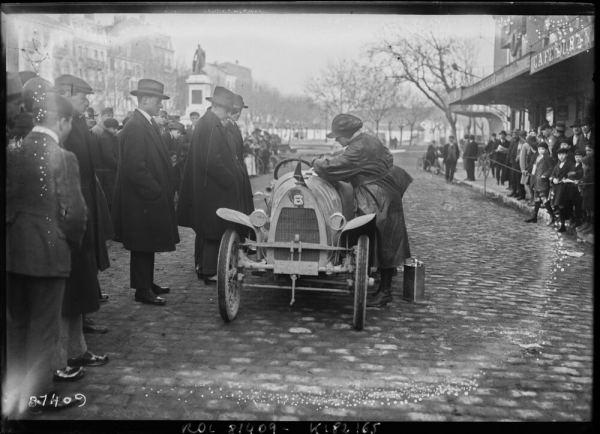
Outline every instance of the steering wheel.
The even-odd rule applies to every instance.
[[[292,158],[288,158],[281,161],[275,166],[273,174],[275,180],[278,180],[278,171],[281,166],[290,162],[296,161],[299,162],[303,163],[309,167],[312,167],[310,163],[303,159],[296,157],[290,157]]]

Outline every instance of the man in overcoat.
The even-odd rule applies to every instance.
[[[449,143],[445,144],[443,150],[443,161],[445,168],[445,178],[447,183],[452,183],[454,179],[454,175],[456,168],[457,162],[460,156],[460,150],[459,146],[455,141],[455,136],[449,136]]]
[[[495,162],[496,160],[496,149],[498,146],[498,141],[496,137],[496,133],[492,133],[489,141],[485,148],[485,153],[488,154],[490,162],[490,169],[492,174],[492,178],[496,177],[495,176],[496,166]]]
[[[106,107],[101,110],[100,119],[98,123],[91,128],[91,132],[99,141],[105,128],[105,121],[108,119],[114,118],[114,109],[110,107]]]
[[[509,178],[508,160],[508,154],[510,146],[510,142],[506,139],[507,135],[506,131],[502,130],[499,134],[500,138],[498,141],[498,145],[495,152],[496,168],[496,179],[498,185],[502,184],[503,185]]]
[[[48,396],[47,402],[37,404],[36,397],[41,401],[43,395],[53,393],[52,367],[59,336],[60,319],[66,280],[72,270],[71,251],[80,245],[86,226],[86,205],[81,192],[78,164],[74,154],[65,150],[61,146],[71,129],[72,106],[68,99],[53,92],[45,95],[33,108],[32,113],[35,125],[23,141],[9,145],[6,152],[7,161],[6,194],[6,266],[7,362],[3,387],[3,416],[18,417],[29,407],[36,411],[63,409],[80,403],[81,399],[70,396],[57,397],[55,407],[53,397]],[[33,396],[36,406],[31,406]]]
[[[230,134],[229,138],[232,140],[233,149],[234,147],[238,167],[244,177],[240,188],[241,194],[241,210],[244,214],[249,215],[254,211],[254,206],[252,190],[249,176],[246,165],[244,163],[244,148],[243,137],[237,123],[244,108],[248,108],[244,103],[242,95],[234,94],[234,107],[230,116],[224,124],[227,130]]]
[[[465,151],[463,155],[463,159],[465,160],[465,165],[467,173],[467,177],[466,180],[471,181],[475,181],[475,161],[478,155],[478,146],[475,140],[475,136],[470,134],[467,145],[465,147]]]
[[[234,228],[235,224],[225,221],[216,215],[216,209],[223,208],[241,210],[241,194],[240,187],[242,175],[237,166],[235,152],[229,144],[223,122],[229,115],[234,106],[234,93],[217,85],[212,97],[205,98],[212,102],[212,106],[199,121],[194,129],[183,177],[177,211],[178,225],[194,229],[196,235],[195,256],[197,277],[204,279],[205,285],[214,283],[213,277],[217,272],[218,253],[222,236],[228,228]]]
[[[116,129],[118,125],[118,121],[113,118],[106,118],[98,141],[98,150],[100,157],[100,167],[96,167],[96,174],[104,190],[110,212],[112,210],[112,205],[114,193],[114,189],[118,164],[119,153],[116,135]]]
[[[587,116],[582,119],[581,126],[583,134],[585,139],[585,143],[594,143],[595,135],[594,137],[593,121],[590,117]]]
[[[62,313],[61,336],[57,353],[56,365],[59,376],[68,372],[70,366],[94,366],[108,362],[107,356],[96,356],[89,352],[82,334],[84,316],[98,310],[101,294],[98,279],[98,271],[103,271],[111,267],[105,242],[114,236],[106,198],[95,175],[94,164],[92,137],[85,120],[86,95],[94,92],[87,82],[69,74],[58,77],[55,81],[55,89],[70,100],[73,106],[72,129],[64,144],[65,149],[74,153],[78,160],[81,190],[88,210],[88,222],[80,249],[72,249],[72,272],[66,283]],[[89,321],[90,330],[101,333],[107,331],[107,327],[96,325]]]
[[[162,105],[162,100],[170,98],[163,94],[164,84],[151,79],[141,79],[136,90],[130,92],[137,97],[138,107],[131,118],[124,127],[121,135],[120,156],[113,207],[113,221],[115,229],[115,241],[122,243],[131,253],[130,266],[130,287],[136,290],[134,300],[153,305],[164,305],[167,301],[157,295],[170,292],[169,288],[162,288],[154,282],[154,270],[155,252],[174,252],[179,239],[174,203],[174,176],[172,164],[167,147],[161,137],[160,129],[153,117],[158,115]]]

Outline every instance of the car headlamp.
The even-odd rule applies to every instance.
[[[340,213],[338,212],[330,216],[329,220],[329,224],[331,228],[335,231],[341,231],[346,224],[346,220],[344,216]]]
[[[261,227],[265,225],[268,221],[268,217],[266,213],[262,209],[258,209],[258,210],[253,211],[251,215],[250,216],[250,220],[252,224],[256,227]]]

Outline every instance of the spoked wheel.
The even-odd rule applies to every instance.
[[[369,245],[369,240],[368,235],[364,234],[359,237],[357,246],[355,262],[355,280],[354,303],[353,325],[356,330],[363,330],[366,314],[366,304],[368,283],[369,277],[368,278],[369,265],[368,261]]]
[[[232,229],[228,229],[224,234],[221,241],[219,252],[217,268],[217,285],[219,309],[220,314],[225,322],[230,322],[235,319],[239,308],[240,300],[240,288],[241,284],[238,281],[238,271],[237,264],[240,239],[236,230]]]

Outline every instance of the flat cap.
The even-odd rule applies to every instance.
[[[540,142],[536,145],[538,145],[538,149],[541,148],[545,148],[546,150],[550,149],[548,148],[548,144],[545,142]]]
[[[350,114],[339,114],[333,119],[332,124],[332,131],[326,135],[329,138],[335,138],[347,135],[352,134],[361,128],[363,124],[362,120],[357,117]]]
[[[527,139],[527,143],[531,145],[534,145],[538,142],[536,137],[534,136],[529,136]]]
[[[179,122],[171,122],[173,123],[169,124],[169,130],[177,130],[181,132],[182,134],[186,134],[184,125]]]
[[[567,148],[561,148],[563,147],[559,148],[556,152],[557,156],[559,154],[565,154],[569,153],[569,149]]]
[[[583,157],[587,156],[586,155],[585,151],[584,151],[577,149],[574,154],[575,155],[579,155]]]
[[[47,92],[54,91],[54,86],[48,81],[40,77],[35,77],[30,79],[24,84],[22,93],[23,97],[23,101],[26,112],[32,112],[34,102],[40,102],[45,96]]]
[[[524,130],[519,130],[518,132],[518,136],[521,137],[526,138],[527,136],[527,132]]]
[[[86,94],[93,94],[94,92],[91,86],[87,82],[82,79],[69,74],[64,74],[55,79],[55,87],[60,90],[68,90],[73,92],[71,93],[78,93],[82,92]]]

